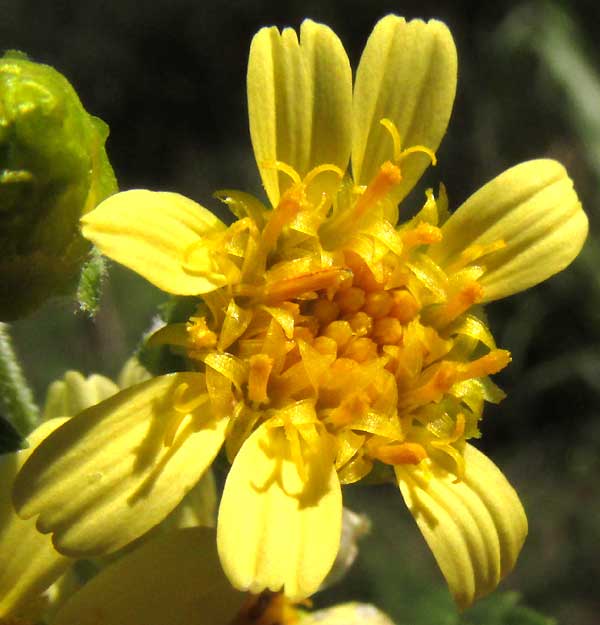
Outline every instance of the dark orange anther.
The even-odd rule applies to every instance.
[[[494,349],[487,354],[474,361],[461,365],[460,374],[461,379],[465,379],[478,378],[494,374],[505,368],[511,361],[511,355],[508,350],[498,349]]]
[[[338,285],[340,281],[348,271],[337,267],[330,268],[301,275],[291,278],[270,283],[264,287],[264,300],[268,303],[284,300],[294,299],[300,296],[311,292],[330,288]]]
[[[270,251],[274,246],[284,227],[294,219],[300,210],[304,199],[304,190],[301,184],[295,184],[286,191],[281,198],[278,205],[272,212],[269,220],[263,230],[261,240],[261,246],[265,252]]]
[[[341,426],[348,425],[366,416],[370,406],[369,397],[364,393],[355,393],[343,399],[338,407],[331,411],[328,420],[335,426]]]
[[[248,397],[252,402],[263,403],[268,402],[267,387],[274,361],[271,357],[265,354],[257,354],[250,357],[249,362],[248,393]]]
[[[422,222],[415,227],[407,230],[402,233],[402,240],[404,248],[407,249],[421,245],[428,245],[440,242],[442,239],[442,234],[440,229],[426,222]]]
[[[380,446],[370,453],[373,457],[387,464],[394,465],[410,464],[414,465],[418,464],[427,457],[427,453],[423,446],[417,443],[404,442],[406,443],[393,444]]]
[[[358,220],[370,209],[374,208],[378,202],[385,198],[392,188],[401,182],[402,178],[400,168],[389,161],[385,161],[381,166],[379,171],[373,180],[371,181],[357,201],[352,211],[350,211],[352,220]]]
[[[403,393],[399,401],[399,408],[404,410],[432,402],[438,402],[460,378],[457,363],[448,361],[442,361],[432,372],[428,377],[421,385]]]
[[[444,303],[428,312],[426,319],[429,324],[439,328],[443,328],[456,319],[465,312],[472,306],[482,300],[484,292],[483,288],[477,281],[472,281],[462,288],[459,292],[452,296]]]

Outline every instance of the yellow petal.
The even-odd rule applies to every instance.
[[[473,245],[485,245],[504,240],[505,247],[481,260],[487,271],[479,281],[484,288],[484,301],[499,299],[533,286],[565,268],[579,253],[587,236],[588,221],[574,190],[572,182],[563,166],[556,161],[544,159],[526,162],[509,169],[488,183],[468,199],[448,220],[442,228],[443,238],[441,243],[431,248],[431,256],[439,263],[446,266],[458,259],[462,251]]]
[[[382,117],[391,120],[399,131],[403,150],[417,144],[436,151],[448,125],[456,90],[457,66],[456,49],[450,32],[443,23],[433,20],[426,23],[420,20],[407,21],[394,15],[388,15],[377,23],[367,43],[358,67],[353,100],[353,135],[352,158],[354,178],[358,184],[367,184],[377,173],[382,163],[393,158],[393,143],[389,133],[380,123]],[[425,154],[415,153],[401,162],[402,180],[395,193],[398,202],[409,192],[431,162]]]
[[[77,371],[67,371],[63,378],[52,383],[48,389],[42,418],[46,420],[58,417],[68,417],[73,416],[85,409],[113,395],[119,391],[119,387],[110,379],[94,373],[86,378]]]
[[[208,292],[224,285],[226,281],[201,243],[202,237],[224,230],[226,226],[211,212],[187,198],[175,193],[134,190],[116,194],[110,197],[81,219],[83,235],[97,246],[103,254],[135,271],[164,291],[178,295],[195,295]]]
[[[307,20],[302,23],[299,44],[296,32],[288,28],[281,32],[275,27],[261,29],[252,40],[249,59],[247,81],[250,130],[255,156],[269,200],[276,205],[282,192],[291,182],[288,177],[265,165],[278,160],[290,165],[302,176],[319,164],[328,163],[345,169],[350,155],[351,117],[351,72],[348,59],[340,41],[329,27]]]
[[[467,444],[464,451],[466,471],[463,481],[455,482],[455,474],[449,471],[446,459],[424,460],[430,473],[429,481],[421,466],[404,466],[396,467],[397,478],[403,496],[438,564],[459,607],[466,608],[476,599],[492,591],[503,577],[513,568],[527,533],[527,520],[518,496],[499,469],[481,452]]]
[[[65,554],[74,556],[109,553],[127,544],[160,522],[181,500],[205,472],[224,441],[225,420],[215,421],[208,412],[206,401],[193,409],[194,398],[206,393],[203,375],[198,373],[179,373],[159,377],[130,388],[79,414],[57,430],[36,449],[17,477],[13,497],[18,513],[25,518],[40,514],[36,525],[43,532],[53,532],[55,546]],[[180,391],[191,406],[189,415],[175,410],[174,404],[178,402],[181,409]],[[170,447],[164,444],[172,438]]]
[[[38,532],[33,520],[26,521],[19,518],[14,511],[11,499],[11,492],[14,479],[20,468],[36,447],[56,428],[63,424],[67,419],[54,419],[44,423],[31,433],[28,438],[30,448],[11,454],[0,455],[0,618],[12,614],[20,614],[21,609],[31,602],[55,581],[72,562],[57,552],[52,545],[51,538]]]
[[[181,502],[165,520],[159,527],[165,526],[170,529],[177,529],[200,526],[213,528],[216,526],[217,504],[217,494],[216,481],[212,469],[209,468],[198,482],[188,493]]]
[[[242,605],[245,595],[233,589],[222,572],[216,551],[214,530],[203,528],[188,528],[170,532],[147,542],[141,547],[127,554],[104,569],[69,600],[57,614],[54,625],[208,625],[225,625],[230,622]]]
[[[332,566],[340,544],[342,506],[340,485],[329,452],[321,442],[322,449],[306,457],[307,481],[301,478],[291,456],[290,446],[282,429],[263,425],[247,439],[236,457],[226,482],[220,507],[218,522],[218,549],[225,572],[237,588],[255,593],[268,589],[275,591],[283,588],[286,595],[293,600],[305,598],[316,591]]]

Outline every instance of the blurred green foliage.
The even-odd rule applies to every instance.
[[[12,452],[21,449],[22,445],[22,440],[20,435],[13,426],[10,421],[0,414],[0,453]]]
[[[591,220],[590,238],[580,258],[565,273],[525,293],[489,307],[488,313],[499,346],[512,350],[513,364],[495,379],[509,395],[499,407],[488,407],[482,424],[483,438],[476,443],[501,466],[522,496],[530,518],[530,536],[516,569],[497,593],[462,615],[457,615],[433,561],[394,487],[347,488],[349,506],[373,517],[373,534],[365,539],[358,561],[345,583],[316,597],[317,606],[348,599],[371,601],[389,613],[399,625],[535,625],[554,622],[537,615],[537,611],[567,625],[596,625],[600,606],[596,583],[600,576],[600,312],[600,221],[597,192],[600,175],[600,48],[596,41],[600,10],[596,2],[444,2],[440,0],[407,0],[401,4],[385,0],[294,0],[284,3],[266,0],[231,0],[218,5],[181,0],[127,1],[110,4],[70,0],[42,5],[31,0],[21,0],[7,6],[0,28],[0,40],[66,72],[89,107],[111,124],[110,151],[123,189],[141,187],[182,192],[218,212],[218,202],[210,200],[213,190],[233,186],[260,193],[245,117],[245,62],[251,37],[262,24],[297,25],[307,16],[330,24],[345,43],[354,67],[373,23],[387,12],[447,21],[456,39],[459,53],[459,83],[454,115],[439,154],[439,164],[412,195],[418,203],[425,187],[444,180],[454,209],[479,186],[513,164],[544,155],[565,163]],[[13,328],[17,346],[40,400],[46,385],[69,368],[115,375],[126,357],[135,349],[165,296],[127,271],[113,265],[96,320],[74,315],[71,303],[56,300]]]

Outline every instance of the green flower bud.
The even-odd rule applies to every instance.
[[[11,320],[31,312],[52,295],[68,294],[74,290],[81,267],[89,252],[89,244],[80,235],[78,225],[80,216],[92,209],[103,199],[117,190],[116,181],[104,147],[109,130],[105,124],[85,111],[75,91],[65,77],[49,66],[31,62],[21,53],[7,52],[0,61],[0,320]]]

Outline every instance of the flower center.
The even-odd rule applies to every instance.
[[[430,190],[421,213],[397,229],[390,222],[389,192],[402,180],[400,162],[415,152],[426,152],[435,164],[435,155],[422,145],[403,149],[396,128],[389,120],[381,120],[393,139],[395,163],[385,162],[369,185],[357,189],[350,180],[342,180],[335,198],[307,192],[322,172],[343,173],[334,165],[319,165],[303,178],[282,162],[268,165],[287,173],[293,182],[274,209],[260,214],[240,200],[236,212],[249,214],[229,228],[222,241],[210,244],[228,258],[217,258],[216,265],[233,264],[229,285],[202,297],[211,314],[199,314],[189,319],[185,341],[188,356],[206,371],[206,390],[199,402],[211,401],[212,411],[230,419],[226,450],[232,460],[245,439],[262,423],[284,428],[299,470],[303,473],[302,448],[323,435],[334,441],[336,467],[342,482],[355,482],[371,470],[375,461],[393,465],[416,464],[432,453],[445,452],[455,460],[457,477],[463,473],[461,447],[465,439],[477,435],[484,401],[499,401],[503,395],[487,377],[503,368],[511,360],[507,351],[498,350],[476,307],[484,294],[478,280],[485,270],[479,259],[503,247],[502,241],[486,247],[471,246],[452,267],[438,267],[426,252],[442,238],[437,202]],[[174,431],[182,424],[186,410],[180,392],[174,399],[178,415]]]

